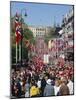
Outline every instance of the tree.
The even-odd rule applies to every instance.
[[[33,32],[27,27],[25,27],[23,34],[24,40],[23,38],[24,41],[28,40],[30,44],[35,44],[35,37],[34,39]]]
[[[55,28],[51,28],[49,33],[48,34],[44,36],[45,43],[48,45],[48,41],[53,38],[55,37]]]
[[[61,27],[57,26],[58,27],[53,27],[49,30],[51,31],[46,35],[45,36],[45,43],[48,44],[48,41],[53,38],[58,38],[59,37],[59,33],[58,33],[61,29]]]
[[[35,42],[32,31],[29,29],[27,24],[23,22],[25,21],[22,19],[22,26],[23,32],[21,34],[23,35],[22,48],[22,52],[23,56],[22,54],[23,59],[27,59],[28,57],[28,50],[30,50],[26,47],[25,43],[25,40],[29,40],[30,46],[33,42],[34,45]],[[10,33],[11,31],[11,53],[12,57],[11,55],[12,59],[11,57],[12,61],[11,59],[12,63],[15,63],[16,57],[16,42],[15,29],[15,17],[11,17],[10,22],[11,20],[10,24],[11,22],[11,28],[10,26],[11,30]]]

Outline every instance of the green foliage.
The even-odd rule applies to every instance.
[[[23,17],[22,19],[21,17],[20,22],[23,24],[25,24]]]
[[[48,44],[48,41],[56,36],[55,32],[55,28],[51,28],[49,33],[48,34],[44,36],[45,43]]]
[[[31,43],[35,44],[35,39],[33,35],[32,31],[27,28],[25,28],[23,34],[24,40],[29,40],[30,44],[33,44]]]
[[[16,62],[16,49],[14,45],[12,45],[11,48],[11,58],[12,56],[11,62],[14,63]]]
[[[24,38],[29,39],[33,38],[33,33],[28,29],[24,29],[24,30],[23,34]]]
[[[31,44],[32,42],[35,46],[35,38],[32,38],[30,41]]]
[[[50,39],[50,37],[49,36],[45,36],[44,39],[45,43],[48,44],[48,42]]]
[[[27,59],[28,57],[28,49],[25,45],[25,40],[29,40],[30,44],[34,43],[33,44],[35,43],[35,39],[34,39],[32,31],[28,29],[28,25],[25,23],[24,22],[23,18],[21,22],[22,22],[22,26],[23,30],[22,28],[21,33],[23,36],[22,48],[22,52],[23,56],[22,54],[23,59]],[[10,41],[11,39],[11,62],[14,63],[16,62],[16,39],[14,25],[15,25],[14,20],[15,22],[15,17],[12,17],[10,21],[11,21],[10,24],[11,22],[10,33],[11,31],[10,36],[11,34],[10,39],[11,37]],[[19,46],[18,49],[19,51]]]

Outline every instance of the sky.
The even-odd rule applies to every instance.
[[[16,2],[12,1],[14,2],[11,1],[11,6],[10,4],[11,8],[11,16],[13,16],[17,13],[16,12],[19,14],[21,14],[21,9],[22,11],[22,17],[23,17],[25,22],[29,25],[33,25],[37,26],[41,25],[42,26],[53,26],[54,24],[55,23],[61,25],[63,16],[64,14],[64,16],[68,13],[72,6],[70,5],[54,4],[40,3],[35,3],[21,2]],[[27,17],[24,16],[25,12],[25,8],[26,9]]]

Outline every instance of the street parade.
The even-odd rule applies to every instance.
[[[15,16],[15,17],[11,19],[11,27],[12,33],[15,35],[11,35],[12,45],[12,51],[11,78],[10,86],[11,84],[11,98],[34,97],[41,97],[56,96],[73,95],[74,93],[74,41],[73,43],[74,35],[74,22],[73,7],[70,12],[71,13],[66,12],[68,13],[68,17],[64,16],[64,18],[62,18],[62,23],[61,27],[56,25],[53,26],[53,28],[49,27],[37,26],[32,26],[26,25],[23,21],[21,17],[16,11]],[[29,15],[26,14],[26,20]],[[67,33],[66,31],[66,27],[68,27],[67,29]],[[36,30],[34,33],[35,28]]]

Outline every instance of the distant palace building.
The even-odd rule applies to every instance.
[[[38,26],[28,26],[28,27],[33,33],[34,38],[35,37],[39,36],[43,36],[49,33],[51,28],[51,27]]]

